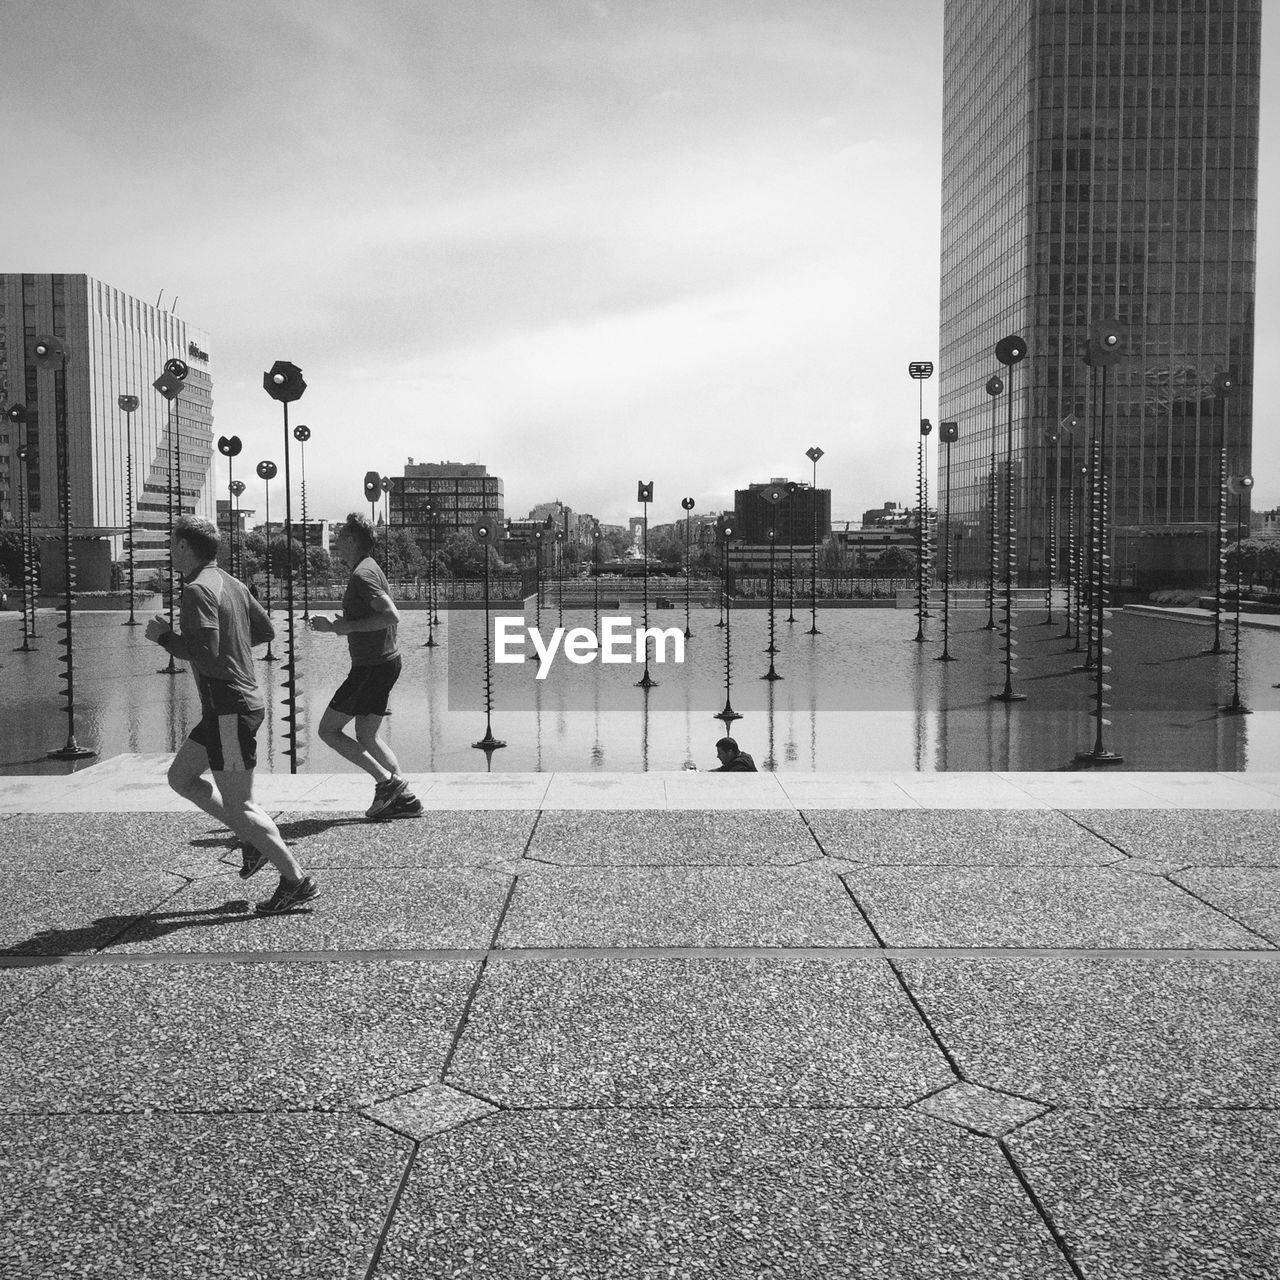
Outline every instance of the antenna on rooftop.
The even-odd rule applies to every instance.
[[[163,289],[161,289],[159,296],[158,294],[157,302],[155,305],[158,310],[160,306],[163,296]]]

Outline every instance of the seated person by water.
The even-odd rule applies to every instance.
[[[741,750],[733,737],[723,737],[716,744],[716,751],[721,765],[711,772],[759,772],[751,755]]]

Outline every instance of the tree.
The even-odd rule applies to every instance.
[[[899,546],[891,546],[869,561],[872,574],[880,576],[902,576],[915,571],[916,563],[915,555],[907,549]]]
[[[8,582],[0,581],[0,587],[19,584],[22,580],[24,568],[23,549],[23,541],[20,531],[7,529],[0,532],[0,577]],[[39,573],[39,551],[37,546],[35,550],[35,563],[38,581]]]
[[[648,552],[650,559],[657,559],[666,569],[678,569],[684,564],[684,545],[683,530],[666,529],[650,536],[648,540]]]

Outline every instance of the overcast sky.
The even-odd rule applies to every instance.
[[[810,479],[809,445],[826,450],[817,474],[841,519],[885,502],[913,500],[916,394],[906,363],[937,358],[942,0],[243,0],[55,0],[5,5],[0,67],[4,127],[5,270],[83,272],[153,303],[159,294],[211,339],[216,433],[242,435],[249,458],[279,455],[280,410],[261,389],[261,372],[278,358],[301,365],[309,388],[290,416],[313,429],[307,456],[309,509],[334,518],[360,505],[364,471],[398,474],[407,459],[481,461],[504,480],[508,517],[555,498],[619,524],[637,512],[636,480],[655,480],[654,522],[677,518],[686,494],[704,511],[731,506],[734,488],[776,476]],[[1277,42],[1265,26],[1254,472],[1258,507],[1280,504],[1273,355],[1280,337],[1275,157]]]

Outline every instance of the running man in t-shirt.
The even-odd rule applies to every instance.
[[[336,552],[352,572],[344,594],[342,617],[311,616],[310,629],[347,636],[352,668],[323,714],[318,730],[321,740],[376,781],[374,799],[365,816],[370,819],[421,815],[422,803],[409,792],[396,758],[381,732],[390,694],[402,670],[397,647],[398,611],[389,594],[389,581],[372,556],[376,536],[370,520],[361,513],[350,513],[336,537]],[[354,720],[355,737],[343,731]]]
[[[156,615],[147,625],[146,636],[173,656],[188,661],[197,682],[202,718],[178,751],[167,773],[171,789],[226,825],[242,840],[242,878],[248,878],[269,861],[280,873],[280,882],[272,897],[256,908],[267,915],[288,911],[315,898],[320,891],[314,877],[303,873],[272,819],[253,799],[257,731],[265,716],[253,664],[252,647],[274,637],[274,628],[266,613],[243,584],[214,564],[221,536],[212,521],[184,515],[174,525],[172,556],[174,569],[185,578],[180,605],[180,631],[171,630],[164,616]]]

